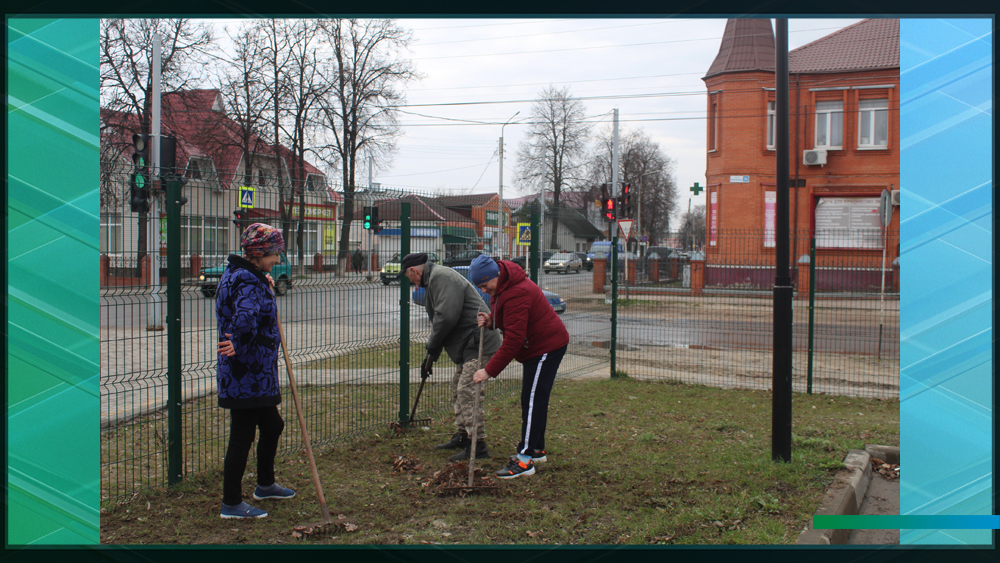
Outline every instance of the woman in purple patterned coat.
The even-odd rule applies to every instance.
[[[241,485],[249,454],[258,428],[260,433],[257,449],[257,486],[253,494],[254,499],[289,499],[296,493],[275,483],[274,460],[284,422],[277,407],[281,400],[277,363],[281,340],[277,322],[277,310],[272,287],[273,281],[268,273],[279,260],[284,247],[281,231],[263,223],[253,223],[243,232],[240,242],[245,256],[229,255],[227,267],[217,287],[216,311],[220,341],[217,369],[218,405],[230,410],[231,420],[229,441],[224,463],[222,518],[264,518],[268,513],[243,502]]]

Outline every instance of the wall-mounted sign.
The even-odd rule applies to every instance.
[[[730,183],[750,183],[750,175],[731,175],[730,178]]]

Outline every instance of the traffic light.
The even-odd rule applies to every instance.
[[[176,152],[176,138],[171,136],[160,136],[160,150],[159,148],[160,159],[158,164],[160,177],[164,185],[164,190],[167,178],[174,174],[175,170]]]
[[[243,222],[246,218],[245,211],[241,209],[237,209],[233,211],[235,218],[233,222],[240,231],[241,233],[244,226]]]
[[[612,222],[617,219],[616,208],[616,199],[608,197],[604,202],[604,213],[607,220]]]
[[[147,213],[149,209],[149,186],[150,182],[149,165],[149,136],[144,134],[134,134],[132,138],[134,151],[132,157],[135,168],[131,177],[130,188],[130,206],[132,211],[138,213]]]
[[[366,230],[371,230],[373,223],[373,218],[372,207],[366,206],[362,208],[364,217],[363,222],[363,228]]]
[[[630,218],[632,215],[632,211],[630,203],[630,184],[622,183],[619,195],[619,202],[618,209],[622,218]]]
[[[371,228],[375,234],[378,234],[382,229],[381,225],[382,221],[379,217],[377,205],[376,206],[371,207]]]

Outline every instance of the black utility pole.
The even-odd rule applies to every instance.
[[[776,191],[775,263],[776,269],[773,291],[774,311],[773,343],[772,460],[791,461],[792,397],[792,290],[789,265],[789,169],[788,94],[789,88],[787,19],[775,19],[776,38],[775,47],[776,111],[775,115]]]

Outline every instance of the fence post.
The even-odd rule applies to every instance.
[[[401,424],[409,423],[409,414],[408,410],[409,402],[409,383],[410,361],[409,357],[410,343],[409,329],[410,321],[409,308],[410,294],[410,283],[408,278],[400,271],[400,360],[399,412],[398,417]],[[401,259],[410,253],[410,202],[400,202],[400,221],[401,225],[400,252]]]
[[[807,388],[807,394],[812,394],[813,384],[813,361],[814,343],[815,279],[815,238],[812,236],[810,244],[809,267],[808,277],[809,283],[809,308],[808,331]]]
[[[797,284],[796,299],[807,299],[812,293],[811,289],[812,287],[810,276],[812,271],[810,255],[802,255],[797,262]]]
[[[166,184],[167,230],[167,329],[168,377],[168,484],[172,485],[180,482],[183,478],[182,435],[182,415],[181,406],[182,398],[181,301],[180,206],[181,186],[178,181],[170,180]],[[159,275],[158,264],[154,274]]]
[[[703,292],[705,272],[704,270],[705,258],[701,252],[695,252],[692,256],[690,261],[691,281],[691,295],[701,295]]]
[[[106,254],[102,254],[100,257],[100,278],[99,282],[101,287],[105,287],[108,286],[108,273],[110,261],[110,257]]]
[[[592,292],[596,294],[603,294],[607,275],[606,271],[607,265],[605,260],[597,259],[593,263]]]

